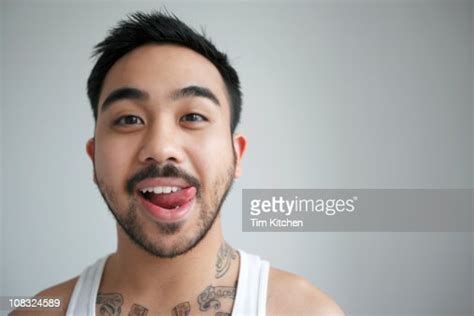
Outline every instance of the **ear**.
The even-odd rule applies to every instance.
[[[247,140],[244,135],[238,134],[234,134],[233,139],[234,150],[235,150],[236,165],[234,177],[237,178],[241,176],[241,164],[242,158],[246,150],[247,146]]]
[[[88,155],[92,161],[93,163],[94,161],[94,156],[95,140],[94,138],[90,138],[87,142],[86,147],[86,151]]]
[[[86,146],[86,150],[87,154],[90,158],[94,166],[94,158],[95,146],[95,140],[94,138],[90,138],[87,142]],[[93,180],[97,185],[97,181],[95,177],[95,171],[94,173]]]

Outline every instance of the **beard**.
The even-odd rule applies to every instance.
[[[101,194],[108,208],[120,226],[132,242],[153,256],[164,258],[172,258],[186,253],[195,247],[207,234],[212,227],[219,213],[225,199],[232,186],[235,167],[235,154],[234,163],[207,188],[203,188],[196,178],[170,164],[160,167],[156,165],[151,165],[127,180],[125,188],[129,198],[129,204],[125,213],[117,211],[118,200],[116,192],[101,179],[97,177],[94,167],[94,174]],[[182,221],[171,223],[164,223],[147,220],[140,216],[140,203],[136,195],[135,185],[142,180],[153,177],[176,177],[183,178],[186,182],[195,187],[197,191],[194,203],[190,207],[200,210],[196,222],[192,224],[191,229],[184,231],[183,227],[187,221]],[[153,240],[152,236],[159,237],[159,240]],[[205,199],[206,190],[209,197]],[[173,238],[172,242],[165,240]],[[148,231],[143,227],[149,227]],[[188,221],[193,220],[191,216]]]

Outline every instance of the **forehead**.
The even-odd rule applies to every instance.
[[[203,56],[190,49],[180,46],[169,44],[149,44],[137,48],[131,51],[122,57],[111,67],[104,80],[99,100],[99,110],[106,97],[112,92],[120,88],[127,87],[137,88],[147,92],[152,100],[162,100],[169,95],[170,91],[175,91],[184,87],[193,85],[205,87],[212,91],[216,95],[220,102],[225,108],[229,108],[228,96],[223,79],[216,67],[208,60]]]

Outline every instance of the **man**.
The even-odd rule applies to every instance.
[[[241,94],[238,76],[223,53],[219,52],[209,40],[191,29],[174,16],[160,13],[135,13],[112,30],[106,39],[96,46],[97,61],[88,80],[88,94],[96,122],[94,136],[85,146],[94,166],[94,179],[107,205],[117,221],[118,251],[89,266],[80,276],[40,292],[36,297],[61,297],[64,310],[57,314],[78,315],[266,315],[344,315],[332,300],[301,277],[271,267],[258,257],[233,248],[224,241],[219,210],[234,179],[241,175],[241,162],[247,142],[244,136],[235,132],[241,113]]]

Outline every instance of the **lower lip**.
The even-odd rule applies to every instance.
[[[190,200],[179,207],[175,209],[168,209],[162,208],[152,203],[145,198],[139,192],[139,198],[142,204],[150,215],[156,220],[162,222],[173,222],[181,220],[186,217],[190,210],[191,206],[195,199],[195,197]]]

